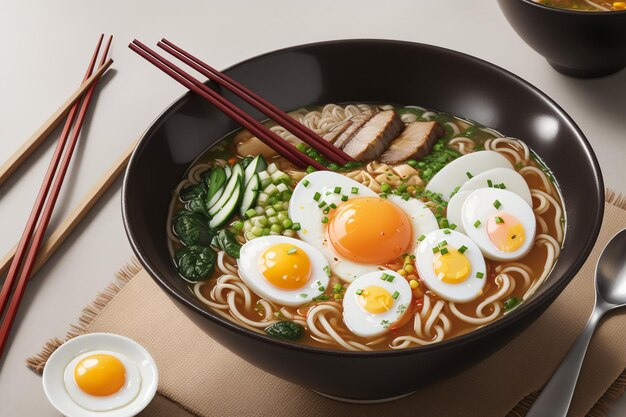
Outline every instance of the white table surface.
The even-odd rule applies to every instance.
[[[357,1],[321,0],[310,2],[288,0],[244,1],[152,1],[8,0],[0,3],[0,38],[2,42],[0,68],[0,161],[6,160],[78,85],[99,32],[114,34],[114,71],[97,97],[95,114],[90,115],[50,227],[51,231],[120,154],[168,104],[181,94],[184,89],[132,53],[126,46],[135,37],[151,44],[165,36],[187,47],[219,69],[260,53],[302,43],[345,38],[385,38],[422,42],[452,48],[490,61],[523,77],[553,98],[574,118],[592,143],[603,169],[606,185],[620,192],[626,192],[623,161],[626,154],[626,89],[626,71],[608,78],[590,81],[567,78],[553,71],[541,57],[524,44],[507,24],[494,0],[433,0]],[[57,253],[37,275],[27,289],[6,356],[0,364],[0,416],[57,416],[45,398],[39,377],[24,367],[24,360],[51,337],[62,336],[87,304],[131,256],[120,214],[120,184],[119,180]],[[52,137],[0,190],[0,254],[4,254],[18,240],[52,152]],[[626,415],[626,397],[617,402],[611,416]]]

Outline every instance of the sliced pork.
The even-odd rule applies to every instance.
[[[376,114],[380,113],[380,109],[376,107],[356,115],[349,119],[350,125],[338,135],[336,139],[333,143],[336,147],[342,148],[355,134],[360,129]]]
[[[378,158],[387,148],[392,140],[398,136],[404,127],[403,123],[394,110],[386,110],[378,113],[368,120],[352,137],[342,148],[346,153],[358,161],[371,160]]]
[[[411,158],[421,158],[430,152],[437,140],[444,134],[444,129],[436,122],[432,121],[430,122],[413,122],[408,124],[404,129],[400,136],[395,139],[381,157],[381,162],[388,164],[395,164]]]

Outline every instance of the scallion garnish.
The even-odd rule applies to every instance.
[[[462,245],[458,250],[458,252],[462,254],[466,251],[467,251],[468,248],[464,245]]]
[[[440,248],[436,246],[432,248],[432,252],[434,253],[438,253],[440,249],[438,249]]]
[[[448,229],[444,229],[443,232],[445,234],[451,234],[451,231]]]
[[[325,224],[328,223],[329,220],[328,217],[324,216],[321,221],[321,222]]]
[[[331,203],[329,206],[330,208],[334,209],[338,208],[337,207],[335,203]]]
[[[477,228],[481,225],[481,221],[479,220],[478,220],[474,223],[474,227]]]
[[[341,192],[341,187],[338,187],[338,186],[334,188],[334,193],[336,194],[340,194]]]
[[[420,240],[420,242],[424,240],[426,237],[423,233],[418,239],[419,242]]]
[[[466,172],[466,174],[468,178],[469,179],[473,178],[473,176],[470,172]]]
[[[324,286],[320,286],[319,285],[318,290],[323,292],[324,290],[325,292],[325,288]]]
[[[319,192],[315,192],[314,197],[313,195],[313,199],[316,201],[319,201],[321,197],[321,194]]]
[[[328,277],[330,277],[330,270],[329,266],[325,266],[323,269]]]
[[[335,283],[332,290],[335,293],[340,293],[343,287],[342,288],[342,284],[338,283]]]
[[[499,186],[500,189],[506,189],[506,187],[504,183],[500,183]]]
[[[351,190],[351,194],[358,194],[358,190],[359,191],[357,187],[352,187]]]
[[[306,179],[305,178],[302,182],[305,187],[308,187],[310,183],[310,181]]]
[[[303,293],[299,295],[301,296],[299,297],[306,298],[308,297],[308,294],[306,294]]]
[[[409,193],[406,193],[402,194],[401,198],[406,201],[408,201],[410,197],[410,194]]]
[[[364,292],[363,291],[362,289],[358,289],[354,292],[358,295],[360,295]]]
[[[330,207],[328,206],[323,209],[323,214],[328,214],[330,210]]]
[[[493,206],[497,209],[499,209],[501,206],[501,202],[500,204],[499,200],[495,200],[493,204]]]
[[[400,295],[398,291],[395,291],[392,296],[393,299],[397,299],[399,296]]]
[[[449,243],[445,240],[441,241],[438,245],[439,248],[442,248],[448,244]]]
[[[493,187],[493,183],[492,180],[488,179],[487,182],[488,187],[491,187],[489,188]]]
[[[484,277],[484,273],[482,272],[477,272],[476,274],[476,278],[482,279]]]
[[[320,203],[319,201],[318,208],[323,208],[326,204],[326,202],[322,200]]]
[[[450,224],[449,227],[449,229],[454,230],[458,227],[457,226],[456,224]]]
[[[346,195],[342,195],[341,200],[342,201],[344,202],[348,200],[349,197]]]
[[[504,221],[501,217],[497,216],[495,218],[495,222],[498,223],[499,223],[503,224],[504,222]]]
[[[449,252],[447,248],[442,248],[440,253],[442,254],[440,255],[444,255],[449,253]]]

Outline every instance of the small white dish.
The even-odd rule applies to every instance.
[[[59,412],[68,417],[128,417],[135,416],[147,406],[156,393],[158,382],[158,372],[155,362],[147,350],[133,340],[123,336],[107,333],[92,333],[76,337],[60,346],[49,358],[43,371],[43,385],[44,391],[49,401]],[[76,404],[65,387],[64,376],[67,367],[75,358],[86,353],[104,351],[115,352],[126,356],[136,367],[141,377],[141,384],[138,395],[129,403],[117,409],[106,411],[91,411]]]

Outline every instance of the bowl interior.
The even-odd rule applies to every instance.
[[[279,107],[288,110],[311,104],[347,102],[383,102],[418,105],[468,118],[525,141],[552,170],[564,197],[567,225],[563,251],[551,275],[531,300],[503,318],[477,332],[496,326],[501,326],[521,315],[539,300],[562,290],[585,260],[596,238],[603,213],[604,192],[601,174],[595,156],[583,134],[563,110],[541,92],[505,70],[464,54],[428,45],[393,41],[367,40],[348,40],[305,45],[277,51],[244,61],[227,70],[228,74]],[[133,155],[124,180],[123,213],[129,239],[142,264],[171,295],[208,318],[227,327],[243,329],[209,312],[196,300],[176,273],[167,248],[166,217],[173,190],[193,160],[215,142],[238,126],[202,99],[187,93],[161,114],[145,134]],[[266,118],[218,87],[209,84],[230,100],[234,101],[259,120]]]

